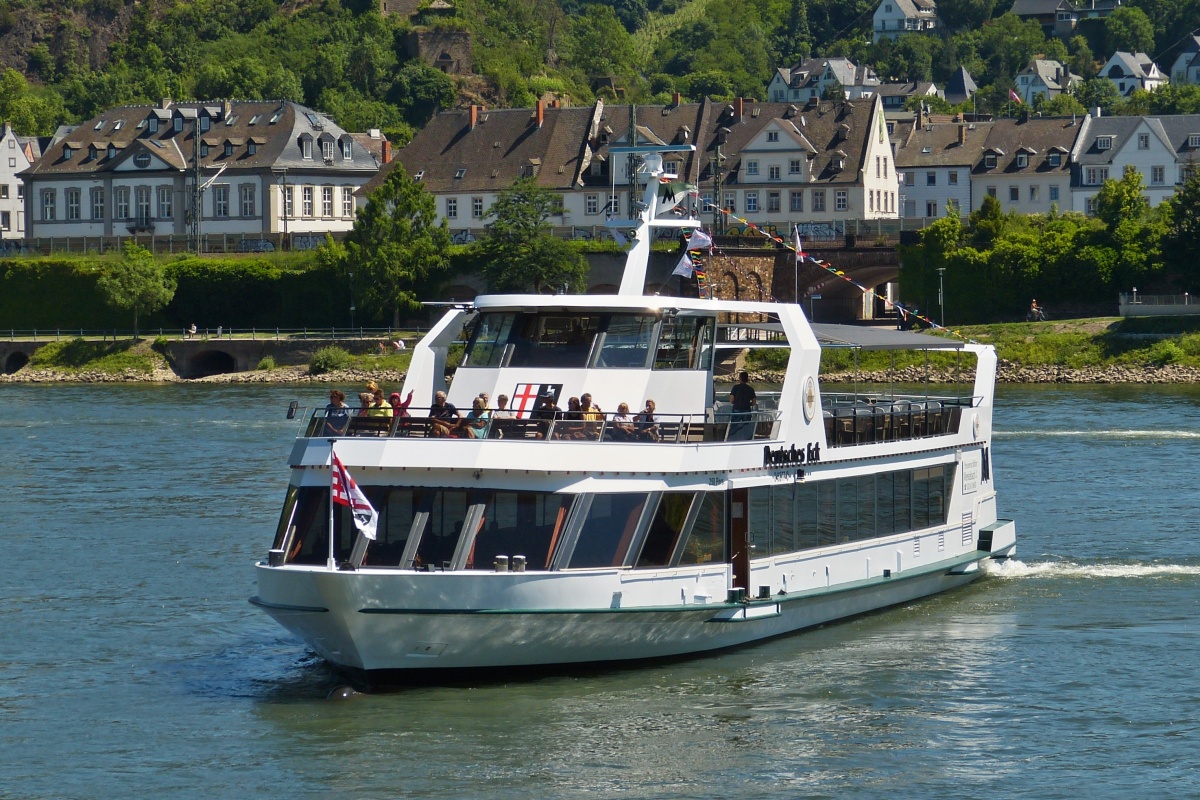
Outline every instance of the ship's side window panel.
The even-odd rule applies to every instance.
[[[813,548],[820,546],[820,538],[818,522],[819,516],[818,489],[817,484],[811,483],[807,483],[796,486],[796,516],[794,549],[798,551]]]
[[[413,566],[419,569],[430,566],[441,567],[452,559],[468,508],[468,493],[464,490],[441,490],[423,489],[416,492],[416,504],[419,511],[428,512],[429,516],[424,528],[421,532],[415,560]]]
[[[863,475],[858,477],[858,510],[857,539],[867,539],[876,537],[876,528],[875,505],[876,496],[874,483],[876,475]]]
[[[857,539],[858,523],[858,483],[856,477],[838,479],[836,488],[837,502],[837,543],[843,543]]]
[[[603,368],[645,368],[657,319],[650,315],[611,314],[606,316],[598,342],[595,366]]]
[[[910,471],[902,470],[893,473],[893,497],[895,521],[895,532],[901,532],[913,529],[911,491],[912,475]]]
[[[912,488],[912,512],[913,528],[919,528],[927,527],[930,523],[929,518],[929,469],[914,470]]]
[[[667,492],[662,497],[651,523],[636,564],[640,568],[668,567],[694,499],[694,492]]]
[[[875,490],[876,522],[878,535],[885,536],[903,529],[897,527],[898,523],[895,515],[894,486],[895,473],[887,472],[876,475]]]
[[[677,317],[664,320],[660,335],[654,363],[654,369],[707,369],[711,360],[713,331],[714,327],[712,319],[707,317]]]
[[[794,538],[795,522],[795,499],[797,484],[788,484],[771,486],[771,495],[772,532],[770,547],[770,554],[791,552],[797,549]]]
[[[294,520],[297,505],[300,495],[300,488],[295,486],[288,486],[283,508],[272,547],[274,549],[284,549],[295,530]]]
[[[704,494],[698,516],[689,534],[680,563],[685,565],[721,562],[725,561],[725,496],[723,492],[709,492]]]
[[[747,493],[748,515],[748,534],[751,547],[751,557],[761,557],[770,553],[773,527],[771,496],[771,486],[751,487]]]
[[[517,317],[516,312],[510,313],[489,313],[481,314],[475,325],[463,359],[463,367],[495,367],[500,365],[507,344]]]
[[[400,567],[409,566],[399,563],[411,532],[413,519],[416,509],[416,499],[412,488],[395,488],[388,490],[364,487],[364,491],[379,513],[376,540],[369,543],[363,565],[373,567]],[[380,494],[377,503],[376,492]]]
[[[597,494],[593,498],[568,567],[573,568],[587,568],[619,566],[623,564],[625,554],[634,538],[647,497],[646,493],[619,493],[615,494]]]
[[[825,481],[817,484],[817,534],[818,546],[834,544],[837,540],[837,505],[836,484],[831,481]]]
[[[328,504],[329,490],[325,487],[302,487],[297,490],[294,511],[291,515],[290,531],[285,543],[287,563],[314,565],[326,564],[328,556]]]
[[[492,569],[497,555],[525,556],[527,570],[543,570],[547,568],[551,552],[561,531],[573,496],[547,493],[494,491],[483,493],[484,498],[475,500],[485,503],[483,523],[477,536],[467,566],[476,569]]]
[[[600,322],[600,315],[586,316],[558,314],[522,314],[518,321],[513,353],[509,366],[539,367],[582,368],[586,366]]]

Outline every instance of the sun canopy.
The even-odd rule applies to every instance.
[[[811,328],[822,347],[835,347],[858,348],[866,350],[961,350],[965,343],[957,340],[890,328],[829,324],[812,324]]]

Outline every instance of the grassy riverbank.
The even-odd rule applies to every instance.
[[[1000,359],[1000,381],[1025,383],[1058,382],[1082,383],[1142,382],[1147,383],[1200,382],[1200,317],[1130,319],[1106,318],[970,326],[955,330],[964,338],[995,345]],[[26,367],[13,374],[0,376],[1,381],[47,382],[52,381],[180,381],[161,352],[165,339],[109,342],[75,340],[52,343],[41,348]],[[408,369],[411,350],[393,354],[351,355],[335,369],[322,374],[311,374],[307,365],[260,364],[256,371],[212,376],[196,380],[221,383],[238,382],[357,381],[365,375],[396,383]],[[847,376],[901,370],[924,376],[927,362],[922,353],[865,352],[856,354],[848,350],[825,350],[822,369],[832,381],[839,372]],[[786,361],[786,351],[766,350],[750,354],[746,366],[760,381],[777,381]],[[950,374],[959,368],[959,356],[953,353],[930,353],[928,364],[936,374]]]

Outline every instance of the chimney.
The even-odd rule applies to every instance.
[[[479,113],[479,107],[472,103],[469,107],[469,130],[474,130],[478,123]]]
[[[535,106],[535,119],[537,128],[542,128],[544,123],[545,107],[543,100],[537,99]]]
[[[1094,106],[1091,111],[1091,116],[1094,118],[1100,118],[1102,114],[1102,109],[1098,106]]]
[[[382,142],[382,147],[381,154],[383,165],[391,162],[393,157],[392,148],[392,144],[388,139],[384,138]]]
[[[222,120],[229,119],[232,114],[232,104],[230,100],[224,100],[222,104],[222,109],[223,113]]]
[[[735,121],[740,121],[744,114],[744,100],[741,96],[734,100],[734,117]]]
[[[677,91],[673,93],[672,101],[672,105],[676,107],[681,106],[681,93]]]
[[[173,105],[173,100],[170,98],[162,98],[160,101],[160,109],[165,110],[169,109]]]
[[[964,146],[966,142],[966,133],[967,129],[964,124],[959,124],[958,129],[958,143],[960,146]]]

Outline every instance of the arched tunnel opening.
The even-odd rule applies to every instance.
[[[232,355],[223,351],[215,350],[210,350],[197,353],[187,360],[186,377],[193,378],[205,377],[213,375],[237,372],[236,361]]]
[[[26,354],[19,351],[15,351],[10,354],[5,361],[4,370],[4,374],[13,374],[26,366],[30,362],[30,357]]]

